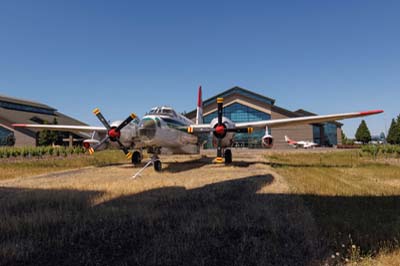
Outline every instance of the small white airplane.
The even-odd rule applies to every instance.
[[[266,120],[250,122],[235,123],[223,116],[223,98],[217,98],[218,116],[208,124],[203,124],[202,113],[201,85],[198,91],[198,100],[196,122],[190,120],[167,106],[154,107],[137,123],[131,121],[138,119],[133,113],[123,121],[115,121],[109,124],[97,107],[93,112],[105,127],[62,125],[22,124],[13,124],[14,127],[20,127],[72,132],[81,133],[91,133],[91,137],[83,141],[83,145],[91,154],[95,151],[106,148],[106,143],[110,143],[119,147],[135,166],[141,163],[143,149],[152,155],[151,159],[142,170],[152,164],[156,172],[162,170],[162,165],[158,156],[165,151],[174,154],[194,154],[199,153],[201,144],[199,136],[203,134],[212,134],[217,147],[217,156],[215,162],[228,164],[232,162],[232,153],[230,149],[232,142],[235,133],[252,133],[253,128],[265,128],[265,134],[262,138],[263,147],[271,148],[273,144],[273,137],[268,132],[268,127],[272,128],[325,122],[371,115],[382,113],[382,110],[325,115]]]
[[[313,148],[317,146],[318,146],[318,144],[310,141],[295,141],[291,139],[285,135],[285,140],[288,144],[297,149],[298,148],[305,148],[303,149]]]

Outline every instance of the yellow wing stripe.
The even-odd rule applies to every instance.
[[[217,103],[223,103],[223,98],[217,98]]]

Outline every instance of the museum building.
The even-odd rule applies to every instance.
[[[40,130],[23,128],[13,128],[12,124],[16,123],[21,124],[37,124],[54,123],[55,120],[58,124],[79,125],[86,125],[86,124],[59,112],[54,108],[44,104],[36,102],[0,95],[0,146],[37,146],[37,135]],[[85,136],[77,134],[63,132],[61,136],[61,141],[68,142],[81,142]]]
[[[290,118],[314,115],[317,115],[302,109],[291,111],[276,105],[274,99],[268,97],[237,86],[236,86],[203,101],[203,115],[204,123],[208,123],[217,116],[217,98],[224,97],[224,106],[223,115],[234,122],[245,122],[274,119]],[[341,123],[334,122],[295,126],[291,126],[276,128],[270,128],[269,132],[274,138],[274,144],[273,148],[278,149],[289,148],[289,146],[285,141],[285,135],[295,140],[299,140],[312,141],[322,146],[332,147],[341,144]],[[238,147],[261,148],[261,139],[265,133],[265,129],[255,129],[252,134],[241,133],[235,134],[233,146]],[[196,116],[196,109],[186,114],[189,119],[194,121]],[[206,143],[205,148],[212,148],[211,136]]]

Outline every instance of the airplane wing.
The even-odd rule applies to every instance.
[[[30,124],[12,124],[13,127],[28,128],[43,130],[52,130],[63,131],[80,133],[81,132],[93,132],[93,131],[106,133],[107,129],[104,127],[85,126],[71,125],[56,125]]]
[[[229,131],[236,132],[244,132],[244,128],[250,132],[252,128],[266,128],[264,127],[275,128],[289,126],[327,122],[345,119],[351,118],[360,117],[382,113],[384,110],[373,110],[369,111],[359,112],[344,113],[340,114],[322,115],[300,117],[290,118],[277,119],[265,120],[249,122],[235,123],[235,128]],[[192,125],[186,129],[190,133],[205,133],[209,132],[214,131],[210,124],[201,124],[197,125]]]
[[[258,128],[264,128],[267,126],[270,128],[274,128],[281,127],[308,124],[327,122],[345,119],[351,118],[360,117],[382,113],[384,110],[371,110],[373,111],[357,112],[347,113],[326,115],[322,115],[301,117],[292,118],[276,119],[258,121],[252,122],[247,122],[237,123],[234,125],[238,128],[245,128],[249,127]]]

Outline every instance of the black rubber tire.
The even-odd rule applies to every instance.
[[[140,153],[141,152],[135,151],[132,156],[132,164],[137,165],[141,163],[142,157]]]
[[[160,160],[155,160],[154,163],[154,170],[157,172],[161,172],[162,170],[162,164]]]
[[[226,149],[224,153],[225,160],[225,164],[229,164],[232,163],[232,153],[230,149]]]

